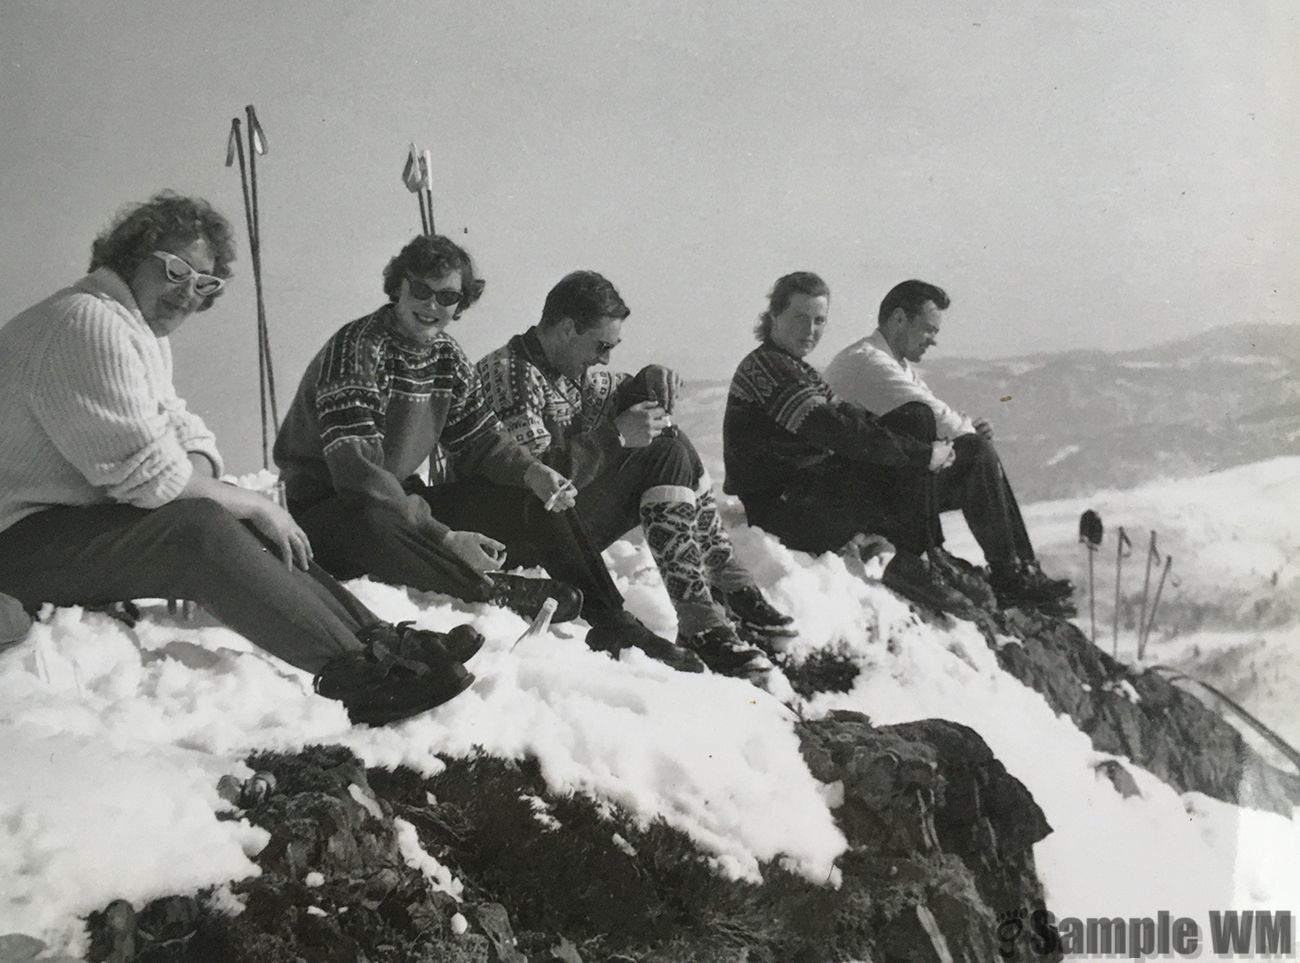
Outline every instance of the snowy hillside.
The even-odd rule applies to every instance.
[[[1100,513],[1107,532],[1095,559],[1097,640],[1108,653],[1112,650],[1118,528],[1123,527],[1133,542],[1132,555],[1123,561],[1118,649],[1121,660],[1134,660],[1150,530],[1156,530],[1158,551],[1173,557],[1170,580],[1164,586],[1145,661],[1173,665],[1220,688],[1292,742],[1300,745],[1300,709],[1295,700],[1300,668],[1300,457],[1281,457],[1192,479],[1152,483],[1125,491],[1102,491],[1089,498],[1040,502],[1025,508],[1026,522],[1049,571],[1068,574],[1080,588],[1078,625],[1088,632],[1087,557],[1077,538],[1079,515],[1088,508]],[[979,562],[981,555],[958,513],[943,516],[950,548]],[[1149,597],[1154,598],[1160,567],[1153,564]]]
[[[78,917],[119,897],[134,901],[196,890],[249,874],[267,834],[243,821],[215,818],[230,807],[215,790],[224,773],[250,774],[240,761],[253,749],[294,749],[320,742],[348,745],[367,764],[436,773],[448,759],[482,749],[493,756],[537,759],[549,789],[585,792],[648,821],[657,816],[688,835],[723,875],[757,880],[757,865],[778,859],[800,877],[833,887],[845,840],[834,819],[840,792],[812,779],[793,732],[797,712],[775,697],[734,679],[679,675],[632,652],[617,663],[584,648],[578,624],[511,648],[526,626],[512,613],[361,581],[351,586],[383,616],[441,629],[469,620],[490,640],[471,666],[479,680],[470,692],[432,713],[383,729],[351,728],[340,706],[311,694],[308,678],[259,654],[234,634],[203,620],[180,621],[156,605],[134,630],[101,614],[68,609],[47,614],[25,641],[0,656],[0,934],[26,933],[76,955],[87,948]],[[836,558],[792,554],[758,531],[735,527],[738,551],[802,629],[791,656],[838,650],[863,667],[850,692],[818,694],[802,706],[780,680],[773,688],[808,717],[851,707],[882,724],[939,717],[971,726],[1042,807],[1053,831],[1034,851],[1049,905],[1061,916],[1153,916],[1161,909],[1203,921],[1211,909],[1300,907],[1297,824],[1275,814],[1242,809],[1196,793],[1181,794],[1125,760],[1141,794],[1126,798],[1096,768],[1107,759],[1070,720],[1001,668],[996,654],[973,624],[920,616],[861,569]],[[1107,496],[1093,501],[1110,523],[1161,528],[1163,545],[1180,559],[1181,588],[1167,592],[1170,614],[1205,596],[1223,613],[1276,570],[1279,589],[1295,587],[1300,459],[1284,459],[1201,480]],[[621,541],[608,554],[631,608],[657,629],[671,633],[673,614],[644,545]],[[1054,560],[1068,557],[1079,503],[1033,505],[1029,524]],[[429,857],[407,852],[439,879]]]

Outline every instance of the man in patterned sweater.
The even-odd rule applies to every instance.
[[[276,440],[274,455],[285,485],[289,509],[312,540],[318,561],[339,578],[368,574],[387,582],[443,592],[466,600],[496,602],[531,617],[548,596],[558,600],[557,622],[583,614],[592,625],[588,643],[611,652],[631,644],[678,668],[699,671],[699,662],[649,631],[629,615],[597,551],[585,542],[572,512],[572,488],[567,479],[511,440],[485,399],[475,371],[457,342],[444,329],[478,298],[481,287],[467,253],[445,237],[420,236],[405,246],[384,270],[384,289],[392,300],[373,313],[342,326],[310,363]],[[501,574],[504,552],[523,540],[536,548],[527,564],[543,564],[557,581]],[[461,482],[429,485],[415,474],[441,445]]]
[[[571,479],[578,491],[577,504],[598,547],[605,548],[639,522],[678,617],[678,643],[695,650],[713,671],[752,677],[771,669],[764,653],[738,636],[727,615],[733,616],[750,639],[766,643],[776,635],[789,635],[791,619],[772,608],[737,557],[720,520],[709,477],[689,440],[672,425],[671,410],[682,380],[665,366],[648,365],[635,376],[592,370],[593,365],[607,365],[629,311],[613,284],[596,272],[578,270],[562,279],[547,295],[539,323],[479,361],[478,369],[487,397],[516,442]]]

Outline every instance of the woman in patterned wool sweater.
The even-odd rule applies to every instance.
[[[478,362],[487,397],[516,441],[571,478],[578,489],[577,505],[602,550],[639,523],[678,617],[678,644],[694,650],[713,671],[759,677],[771,667],[763,652],[736,634],[729,613],[749,639],[767,646],[773,637],[791,634],[789,617],[773,609],[737,557],[719,517],[710,479],[690,441],[671,424],[672,403],[681,379],[662,365],[649,365],[633,376],[594,369],[607,364],[630,312],[612,283],[594,271],[576,271],[563,278],[547,295],[539,323]]]

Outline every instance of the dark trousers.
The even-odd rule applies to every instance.
[[[815,554],[838,550],[859,533],[879,534],[888,538],[897,548],[919,554],[943,540],[938,520],[938,493],[936,475],[922,468],[898,469],[864,463],[835,455],[813,467],[783,492],[743,498],[749,522],[770,532],[790,548]],[[909,419],[925,417],[913,407],[928,413],[933,434],[933,414],[923,405],[912,403],[881,419],[888,428],[901,430]]]
[[[414,490],[428,503],[434,517],[456,530],[476,531],[505,544],[508,564],[523,566],[542,565],[552,577],[579,589],[584,596],[583,615],[594,626],[623,609],[623,600],[599,553],[604,546],[596,543],[588,529],[584,515],[579,509],[550,513],[530,491],[477,479],[467,479]]]
[[[290,502],[289,510],[311,541],[316,561],[335,577],[347,579],[367,575],[385,583],[407,586],[424,591],[435,591],[468,601],[485,601],[492,590],[482,577],[449,550],[436,543],[399,512],[379,501],[334,496],[306,507]]]
[[[52,508],[24,518],[0,534],[0,589],[33,610],[46,602],[58,605],[97,605],[142,598],[181,598],[194,600],[224,624],[263,649],[304,670],[316,673],[333,656],[360,649],[357,630],[381,621],[315,563],[306,571],[288,568],[257,532],[212,500],[182,498],[151,511],[121,504]]]
[[[999,567],[1018,559],[1033,560],[1035,556],[1017,501],[1008,482],[1000,459],[992,443],[975,434],[959,436],[954,442],[955,463],[938,473],[937,496],[940,511],[960,510],[990,566]],[[932,411],[927,406],[913,403],[889,413],[904,412],[893,422],[901,429],[922,441],[935,440],[936,429]]]
[[[649,445],[640,448],[624,449],[611,466],[580,491],[576,507],[581,513],[596,546],[602,551],[641,523],[641,497],[648,489],[660,486],[677,486],[695,491],[704,472],[703,464],[689,439],[681,432],[657,436]]]
[[[661,485],[674,485],[695,490],[704,468],[695,450],[685,435],[662,435],[646,447],[623,450],[610,467],[580,491],[573,511],[549,514],[535,497],[521,489],[509,488],[474,479],[429,487],[421,492],[435,517],[454,528],[478,531],[506,544],[512,562],[522,565],[543,565],[553,575],[588,591],[583,582],[598,587],[609,576],[598,554],[640,524],[640,498],[647,489]],[[608,596],[608,590],[597,588],[596,597]]]

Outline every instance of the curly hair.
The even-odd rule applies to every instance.
[[[568,318],[574,321],[576,331],[580,333],[593,328],[604,318],[627,319],[630,311],[615,286],[602,275],[591,270],[579,270],[566,275],[549,291],[544,303],[539,323],[543,327],[551,327]]]
[[[387,264],[383,272],[383,288],[390,301],[397,302],[404,277],[439,277],[457,270],[461,278],[462,298],[456,312],[456,318],[480,298],[486,282],[478,277],[471,256],[453,241],[442,235],[419,235],[406,244]]]
[[[93,241],[89,270],[93,271],[100,267],[108,267],[124,279],[130,279],[138,267],[165,239],[185,243],[203,238],[211,250],[214,260],[213,275],[224,279],[232,276],[230,265],[235,259],[234,235],[230,223],[203,198],[183,196],[169,189],[156,194],[146,202],[128,207],[120,211],[112,224]],[[207,310],[221,294],[221,290],[203,299],[197,311]]]
[[[762,342],[770,337],[773,318],[787,308],[794,295],[803,294],[812,297],[826,296],[829,300],[830,290],[824,279],[812,272],[800,271],[784,275],[776,281],[769,295],[769,304],[767,310],[760,315],[754,329],[755,337]]]

